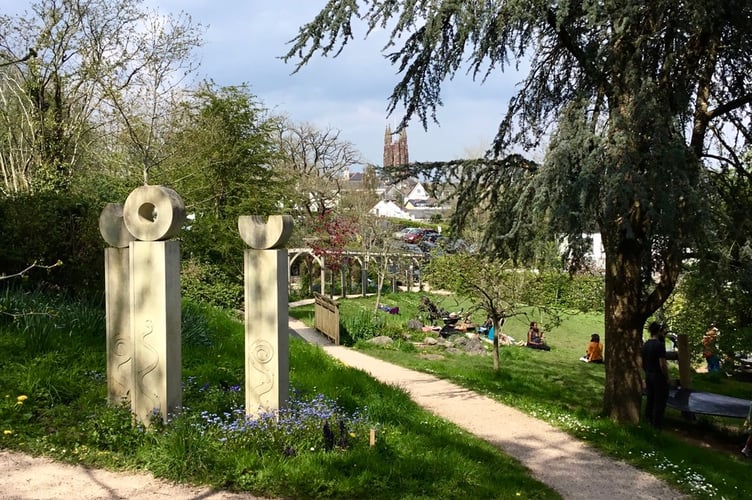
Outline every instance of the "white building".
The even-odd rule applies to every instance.
[[[368,212],[379,217],[392,218],[396,218],[412,220],[411,216],[396,203],[390,200],[381,200]]]

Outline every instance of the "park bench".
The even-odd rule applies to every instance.
[[[752,401],[713,393],[702,392],[678,387],[670,389],[667,405],[688,415],[700,414],[743,419],[747,417]]]

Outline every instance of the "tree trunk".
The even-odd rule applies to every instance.
[[[642,335],[645,319],[641,301],[641,291],[639,247],[636,243],[621,241],[616,252],[606,252],[605,299],[605,366],[606,376],[604,396],[604,414],[620,423],[637,423],[640,417],[642,390],[641,355]]]

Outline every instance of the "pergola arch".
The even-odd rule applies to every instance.
[[[320,277],[323,294],[326,281],[326,261],[325,256],[316,254],[312,248],[306,248],[305,247],[288,249],[288,283],[291,283],[291,275],[292,267],[296,260],[302,256],[309,254],[320,267]],[[379,258],[381,255],[369,252],[362,252],[347,250],[342,254],[353,259],[360,264],[363,273],[366,273],[370,263],[379,265]],[[390,264],[400,262],[407,257],[412,267],[420,268],[422,258],[411,253],[397,252],[386,254]],[[408,281],[408,285],[412,284],[412,273],[409,274]],[[366,279],[363,275],[362,280],[364,284]],[[365,283],[363,289],[363,294],[365,295]]]
[[[288,283],[291,283],[291,270],[294,263],[298,258],[304,255],[310,255],[314,260],[320,266],[321,292],[324,293],[325,275],[325,260],[324,256],[320,256],[315,254],[312,248],[293,248],[288,250],[288,264],[287,269],[288,279]]]

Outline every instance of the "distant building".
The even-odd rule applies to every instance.
[[[423,184],[415,179],[405,179],[393,184],[382,184],[376,189],[377,193],[382,199],[371,209],[370,213],[382,217],[398,218],[409,220],[428,220],[437,215],[444,217],[448,215],[450,210],[446,207],[440,206],[435,198],[430,197]],[[391,127],[387,125],[384,137],[384,151],[383,166],[384,170],[409,163],[409,158],[406,129],[402,129],[395,140]]]
[[[353,173],[348,172],[347,183],[347,189],[351,191],[358,191],[363,189],[363,183],[364,177],[362,172],[351,172]]]
[[[370,213],[378,217],[393,218],[404,219],[411,220],[410,214],[406,212],[396,203],[390,200],[380,200],[370,211]]]
[[[386,168],[410,163],[409,160],[406,129],[404,127],[400,132],[396,141],[393,140],[393,134],[389,125],[387,125],[384,140],[384,148],[383,167]]]
[[[605,266],[606,256],[604,247],[600,233],[594,233],[582,234],[583,239],[590,240],[590,248],[585,252],[584,257],[586,260],[586,267],[590,268],[593,271],[601,271],[605,270]],[[560,242],[559,250],[562,255],[569,258],[568,243],[566,237]]]
[[[405,203],[418,201],[425,201],[429,200],[429,196],[426,190],[421,182],[416,182],[409,190],[404,197]]]

